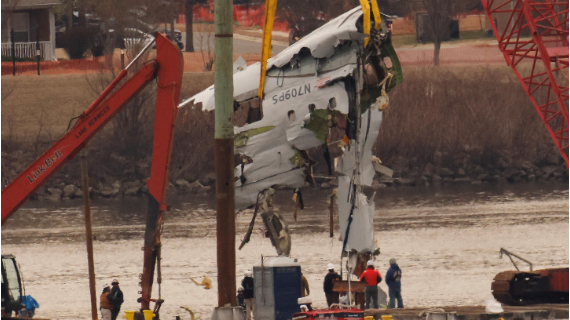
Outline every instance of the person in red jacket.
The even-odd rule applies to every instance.
[[[377,285],[382,281],[382,277],[379,271],[375,270],[374,265],[372,260],[367,261],[367,269],[361,274],[360,281],[366,281],[366,309],[370,309],[370,301],[372,301],[375,309],[379,309],[378,302],[378,289]]]

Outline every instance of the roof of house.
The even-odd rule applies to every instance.
[[[61,0],[9,0],[7,1],[2,1],[2,8],[6,8],[11,7],[15,10],[27,9],[44,8],[52,7],[61,4]]]

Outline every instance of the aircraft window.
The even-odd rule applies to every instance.
[[[332,97],[334,98],[329,99],[329,103],[328,105],[329,109],[335,109],[337,105],[336,102],[336,98]]]
[[[294,110],[290,110],[288,113],[288,117],[291,122],[294,122],[296,119],[295,111]]]
[[[249,100],[243,101],[236,104],[235,110],[232,117],[233,124],[238,127],[241,127],[258,121],[263,118],[263,112],[261,103],[259,98],[255,98]]]

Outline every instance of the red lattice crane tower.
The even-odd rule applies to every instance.
[[[484,7],[501,50],[508,64],[514,71],[555,143],[568,167],[569,161],[568,102],[569,98],[568,75],[569,45],[568,47],[569,25],[568,15],[569,11],[569,2],[550,0],[482,0]]]

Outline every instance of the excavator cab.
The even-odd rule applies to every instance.
[[[14,255],[9,254],[5,255],[1,255],[2,265],[1,300],[2,316],[10,316],[13,311],[19,311],[22,307],[22,297],[24,296],[23,283],[18,264]]]

